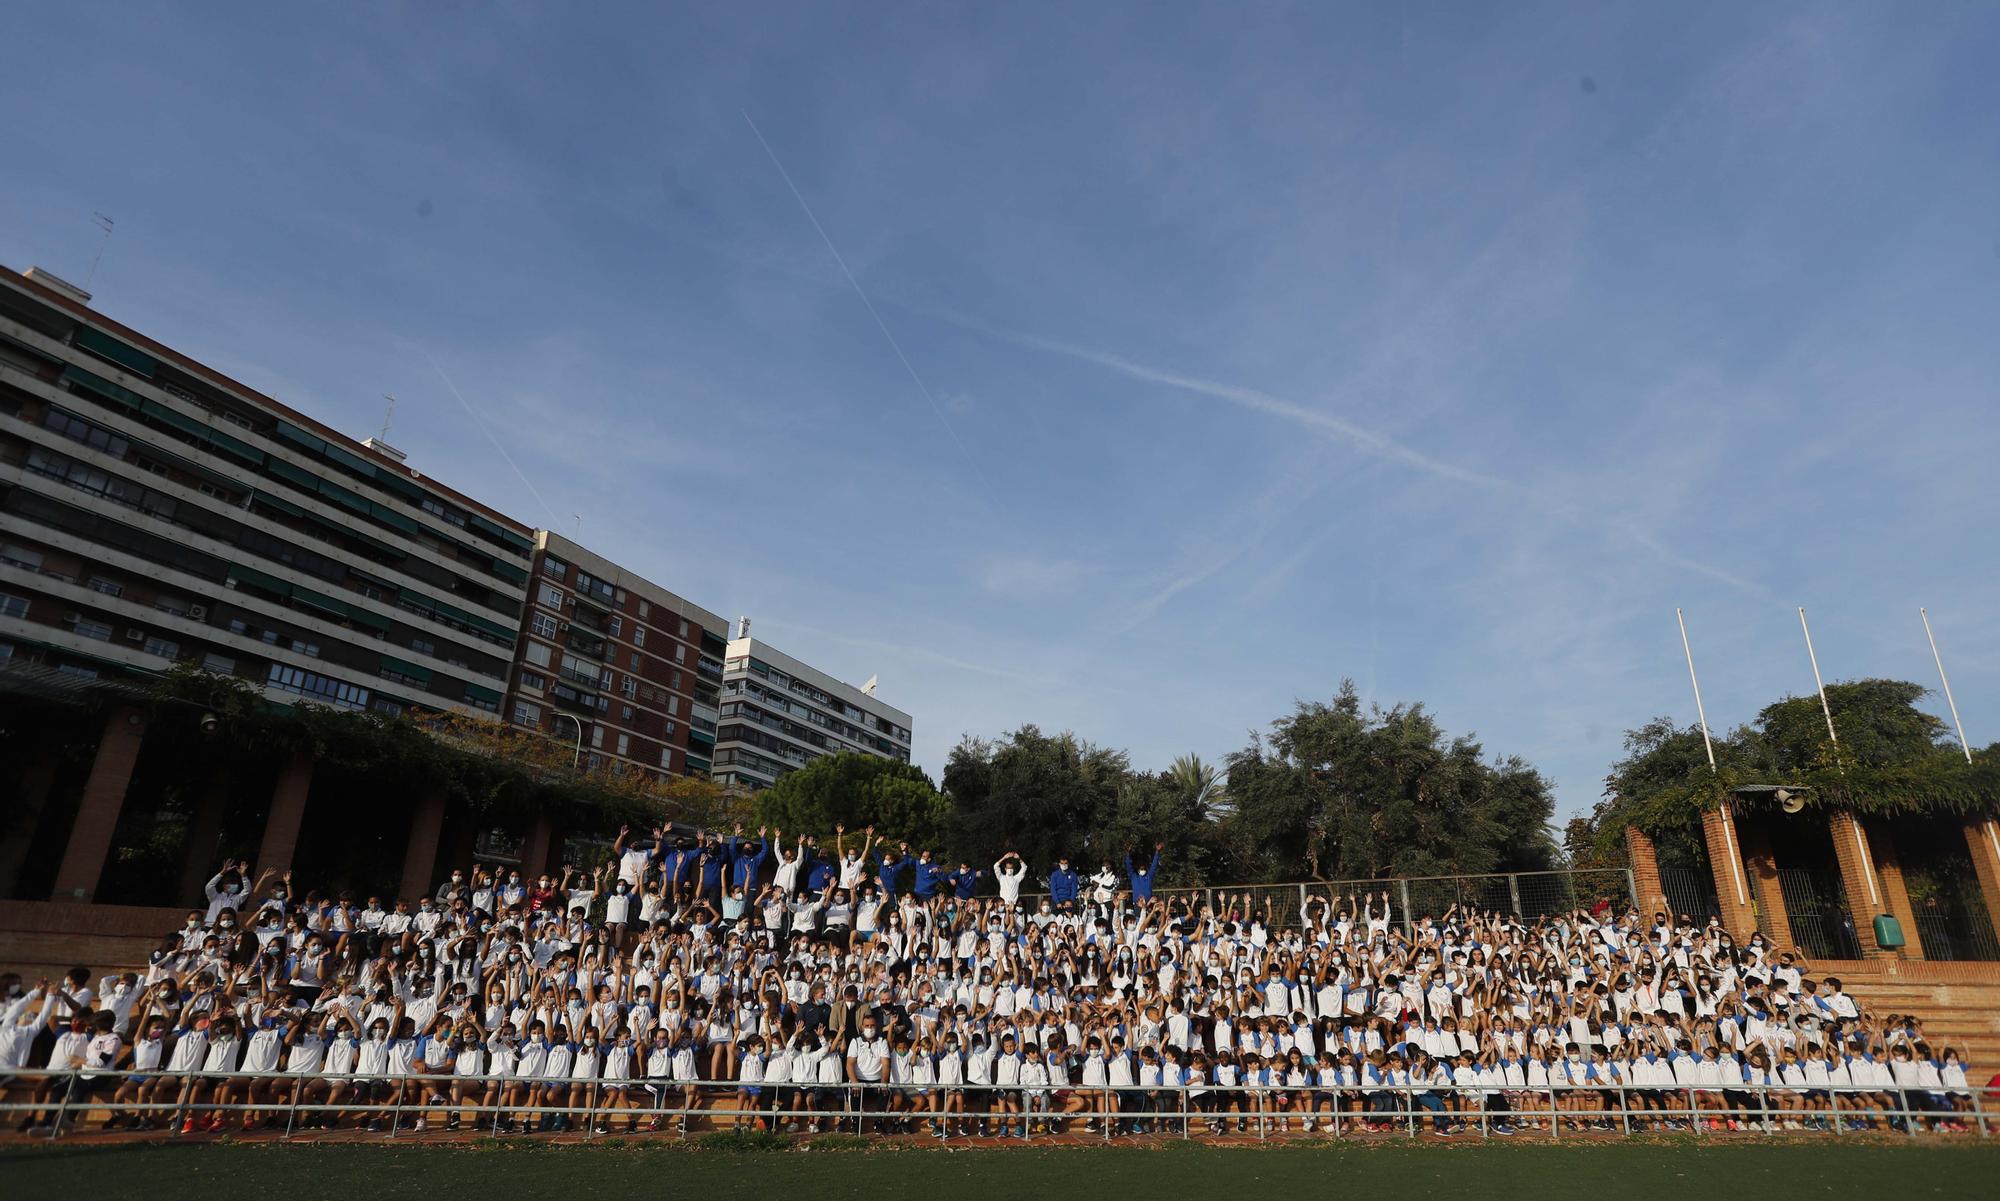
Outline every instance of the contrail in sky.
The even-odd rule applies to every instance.
[[[741,110],[746,122],[792,194],[903,367],[925,399],[959,451],[990,496],[992,491],[982,471],[965,446],[929,387],[924,382],[814,213],[807,201],[747,110]]]

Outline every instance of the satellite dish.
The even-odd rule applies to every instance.
[[[1776,790],[1775,795],[1784,813],[1795,814],[1801,812],[1805,805],[1804,797],[1785,789],[1781,788]]]

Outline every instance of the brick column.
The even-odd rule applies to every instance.
[[[441,791],[430,790],[420,798],[413,813],[398,895],[415,901],[430,894],[445,811],[445,797]]]
[[[525,884],[532,886],[534,878],[547,871],[552,837],[552,826],[546,814],[538,813],[534,818],[524,842],[521,854],[521,869]]]
[[[1905,958],[1923,960],[1925,956],[1921,935],[1915,920],[1915,912],[1905,882],[1895,841],[1890,831],[1878,823],[1869,828],[1869,840],[1874,856],[1874,864],[1888,912],[1901,923],[1906,943],[1902,953]]]
[[[290,869],[303,819],[313,773],[313,762],[309,755],[301,752],[294,755],[280,771],[274,788],[257,858],[257,876],[269,871],[282,873]]]
[[[1650,911],[1667,911],[1670,919],[1673,915],[1664,891],[1654,841],[1638,827],[1629,825],[1624,829],[1628,860],[1643,917]]]
[[[1894,958],[1897,953],[1881,948],[1874,939],[1873,920],[1877,914],[1889,912],[1880,875],[1875,868],[1875,858],[1867,831],[1850,812],[1834,809],[1828,813],[1828,825],[1850,911],[1863,958]],[[1906,922],[1905,937],[1909,938],[1912,932]]]
[[[1743,860],[1731,811],[1725,806],[1703,812],[1702,826],[1722,923],[1739,943],[1745,943],[1757,928],[1750,883],[1743,867]]]
[[[18,882],[20,868],[25,863],[39,826],[39,820],[54,780],[58,761],[55,751],[45,748],[37,751],[22,773],[18,810],[6,819],[4,833],[0,833],[0,900],[11,897]]]
[[[129,782],[144,739],[147,717],[142,710],[122,705],[108,716],[57,874],[51,899],[61,901],[92,901],[111,846]]]
[[[1757,901],[1760,927],[1773,946],[1790,947],[1794,945],[1787,906],[1783,896],[1775,858],[1767,833],[1758,823],[1736,828],[1744,854],[1752,891]]]
[[[217,845],[227,807],[228,777],[226,771],[210,781],[200,794],[190,824],[177,896],[180,902],[194,906],[204,905],[203,885],[215,870]]]
[[[1975,818],[1964,821],[1963,829],[1993,932],[2000,937],[2000,821],[1990,818]]]

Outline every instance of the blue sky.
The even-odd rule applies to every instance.
[[[0,262],[82,278],[97,247],[93,210],[118,223],[93,285],[102,310],[359,437],[380,425],[384,392],[400,397],[392,438],[427,473],[585,542],[847,680],[881,674],[881,696],[915,713],[919,761],[935,772],[961,733],[1067,727],[1155,767],[1188,750],[1216,760],[1301,697],[1325,697],[1348,675],[1375,701],[1425,700],[1447,725],[1544,768],[1566,814],[1594,802],[1623,730],[1661,712],[1693,720],[1673,609],[1686,607],[1712,720],[1724,727],[1811,683],[1794,606],[1807,605],[1829,679],[1885,674],[1935,683],[1916,608],[1929,605],[1975,745],[1999,738],[2000,464],[2000,10],[1988,5],[1199,5],[324,6],[54,5],[13,21],[0,95]],[[468,420],[454,384],[507,454]]]

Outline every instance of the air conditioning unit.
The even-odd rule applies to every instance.
[[[128,642],[140,643],[144,642],[146,635],[143,629],[135,627],[126,629],[125,638]]]
[[[64,614],[63,620],[63,624],[69,625],[73,625],[82,620],[82,615],[76,611],[69,611]]]
[[[198,604],[190,604],[185,615],[193,620],[204,620],[207,615],[207,611],[206,606]]]

